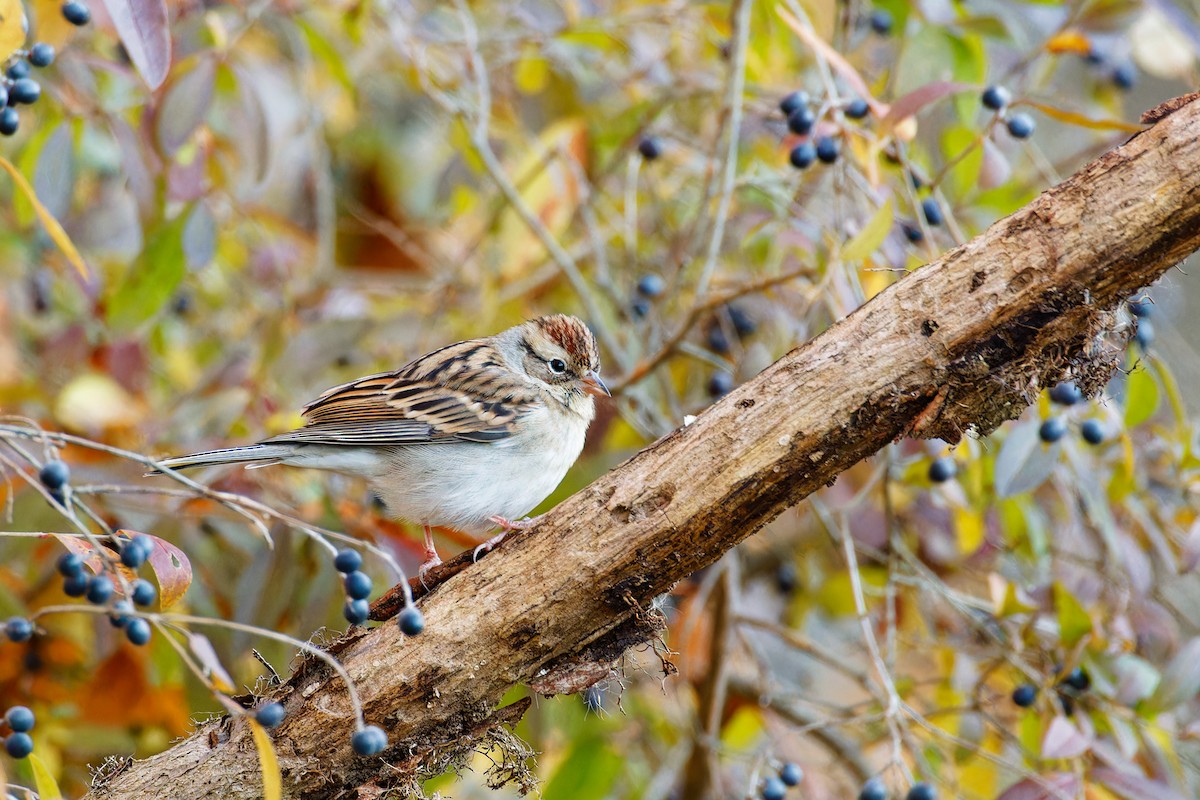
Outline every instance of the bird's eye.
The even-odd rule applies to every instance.
[[[565,372],[567,367],[566,363],[561,359],[554,358],[548,362],[549,369],[556,374],[561,374]]]

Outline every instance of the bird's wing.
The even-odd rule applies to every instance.
[[[396,371],[369,376],[329,389],[302,410],[308,422],[304,427],[267,439],[266,443],[295,442],[353,446],[382,446],[429,444],[459,441],[492,442],[513,435],[517,420],[542,402],[535,390],[500,364],[490,343],[483,341],[466,341],[440,349]]]

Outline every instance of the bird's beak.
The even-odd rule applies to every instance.
[[[590,394],[597,396],[611,396],[607,387],[596,370],[589,370],[585,375],[582,382],[586,391]]]

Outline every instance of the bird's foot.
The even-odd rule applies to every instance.
[[[418,568],[418,577],[422,584],[424,584],[426,574],[432,569],[438,566],[442,565],[442,561],[435,550],[427,550],[425,554],[425,559]]]
[[[489,552],[512,532],[526,531],[532,528],[540,517],[530,518],[519,520],[511,520],[498,515],[489,517],[489,521],[493,522],[501,529],[500,533],[492,537],[476,547],[473,552],[473,561],[477,561],[481,552]]]

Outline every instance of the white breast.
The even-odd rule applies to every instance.
[[[385,473],[371,479],[372,488],[380,495],[393,515],[413,523],[448,527],[471,533],[483,533],[495,527],[487,518],[496,515],[515,521],[527,515],[556,488],[583,448],[588,421],[564,409],[542,407],[523,419],[520,432],[494,443],[462,442],[392,448]]]

